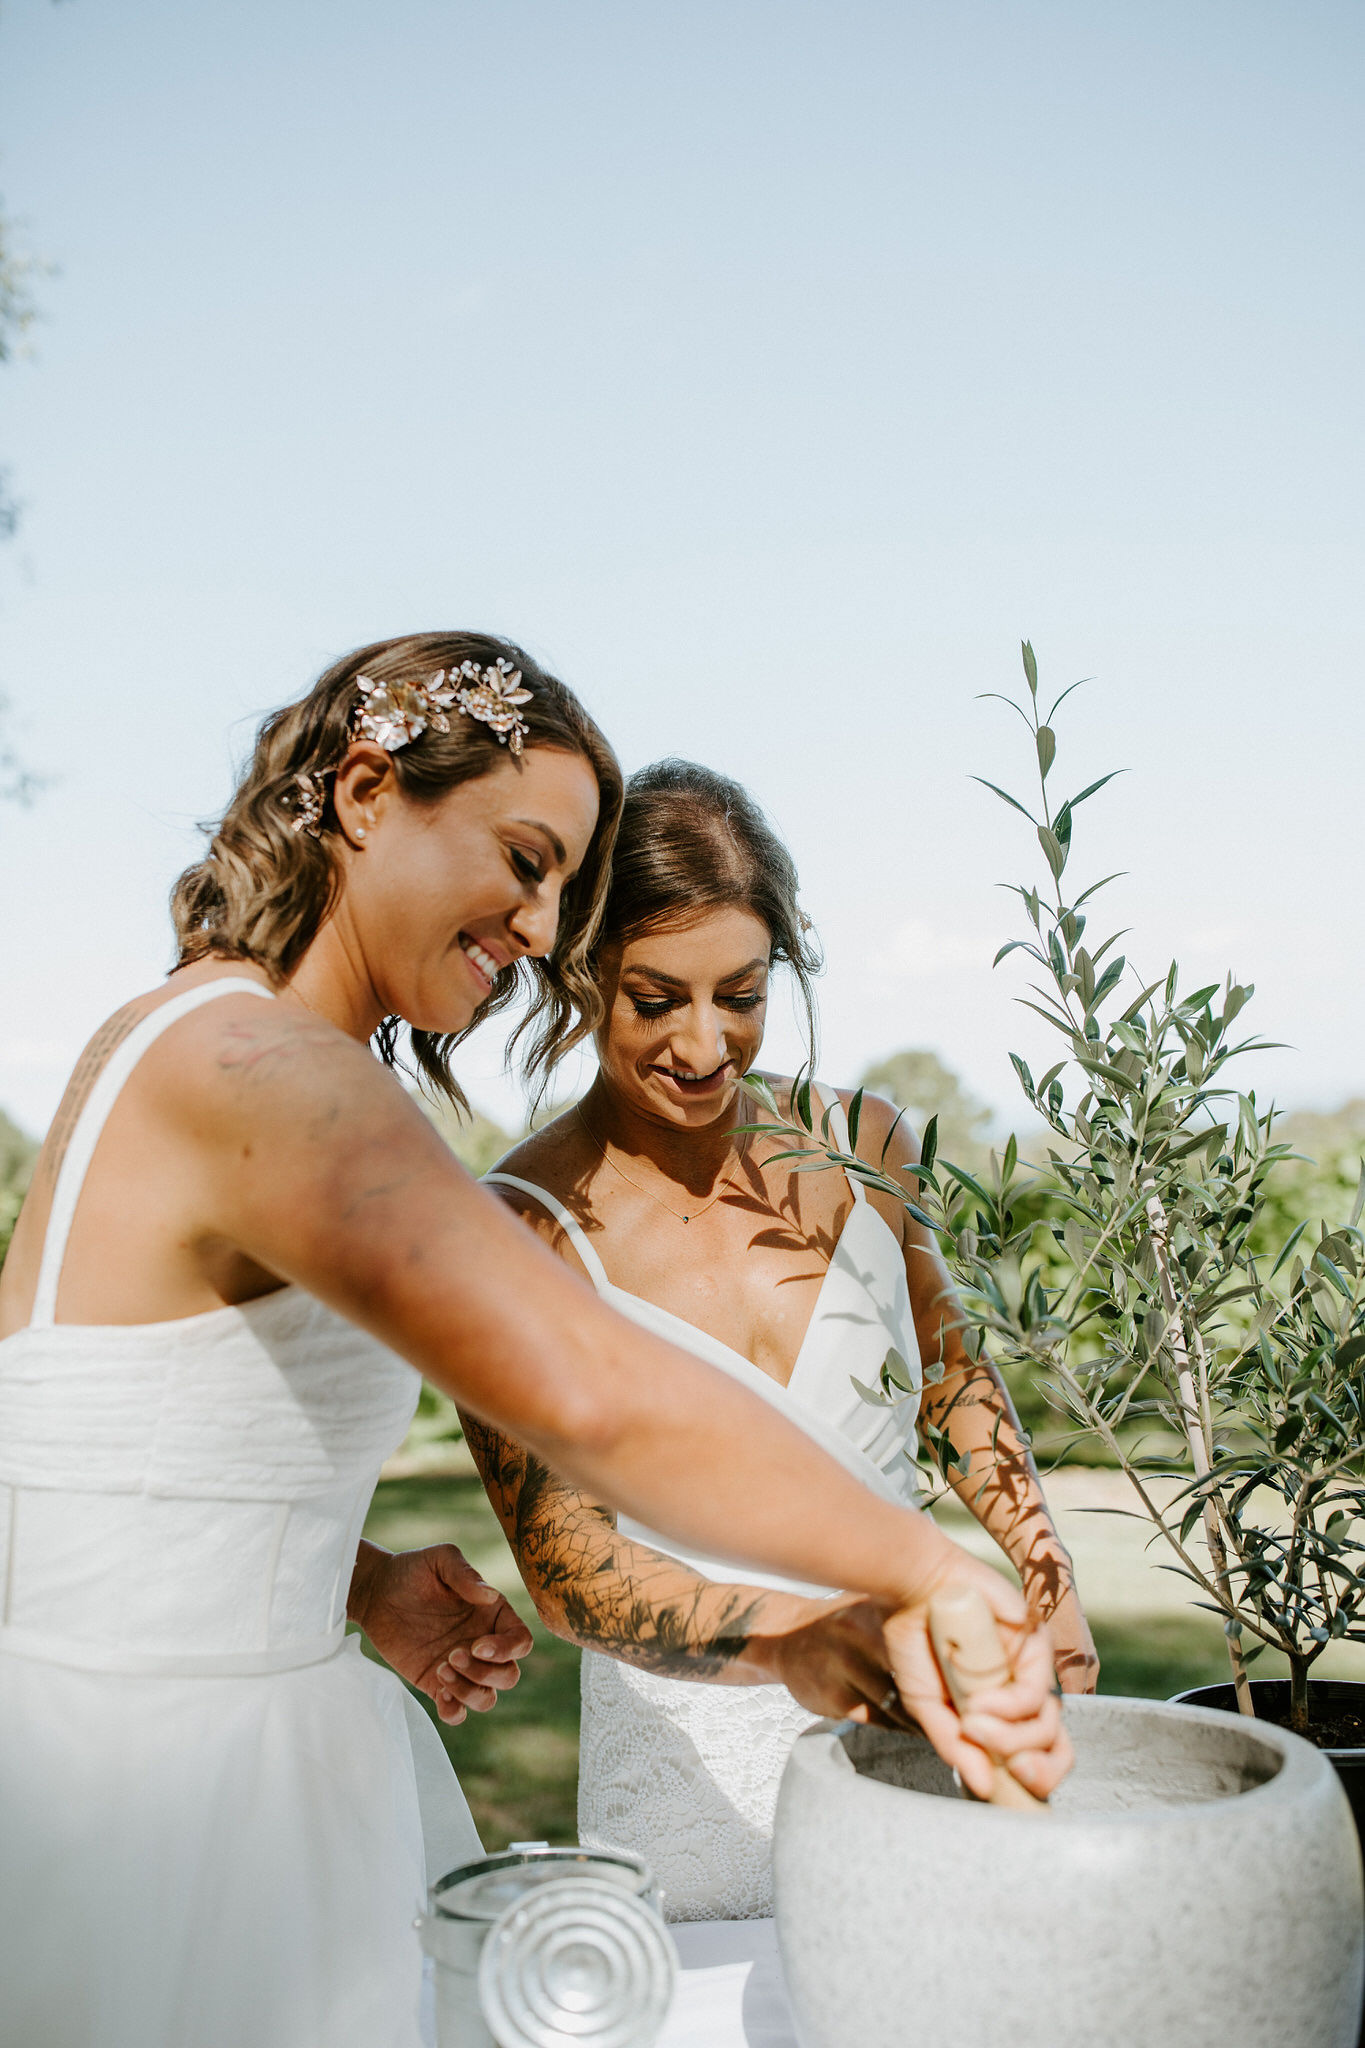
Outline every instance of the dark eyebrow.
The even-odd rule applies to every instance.
[[[623,971],[628,975],[642,975],[664,986],[681,989],[688,985],[685,981],[643,964],[633,963]],[[757,956],[749,962],[720,978],[723,983],[736,980],[760,968],[767,968],[770,963],[764,956]]]
[[[558,864],[563,865],[566,860],[566,849],[558,836],[542,821],[526,818],[520,818],[513,821],[542,833],[549,842]]]

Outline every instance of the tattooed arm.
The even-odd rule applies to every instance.
[[[612,1512],[556,1475],[540,1459],[504,1435],[466,1414],[463,1419],[467,1441],[528,1589],[546,1626],[565,1639],[618,1657],[638,1667],[672,1677],[746,1684],[773,1678],[773,1672],[754,1668],[755,1637],[761,1623],[769,1630],[777,1608],[786,1620],[819,1604],[742,1585],[717,1585],[668,1556],[620,1535]]]
[[[880,1629],[882,1609],[876,1602],[808,1598],[740,1584],[715,1583],[674,1559],[620,1534],[611,1511],[568,1483],[512,1439],[466,1414],[463,1418],[467,1441],[531,1596],[545,1625],[561,1637],[639,1668],[676,1679],[736,1685],[782,1682],[813,1712],[870,1719],[890,1684]]]

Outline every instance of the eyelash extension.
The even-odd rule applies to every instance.
[[[544,878],[543,872],[530,857],[514,847],[509,851],[514,869],[521,879],[539,884]]]
[[[679,1006],[673,999],[664,999],[652,1002],[632,996],[631,1000],[638,1015],[645,1018],[658,1018]],[[762,999],[762,991],[758,991],[747,995],[716,998],[720,1006],[740,1011],[748,1011],[757,1007]]]

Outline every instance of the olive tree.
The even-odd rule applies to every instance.
[[[785,1133],[811,1166],[835,1164],[894,1195],[939,1236],[953,1269],[968,1348],[1030,1375],[1074,1429],[1098,1440],[1126,1477],[1167,1558],[1223,1623],[1239,1707],[1253,1712],[1247,1665],[1268,1646],[1289,1660],[1291,1726],[1308,1731],[1310,1668],[1331,1640],[1365,1641],[1361,1528],[1365,1502],[1365,1170],[1347,1216],[1311,1236],[1302,1222],[1270,1252],[1256,1250],[1268,1175],[1289,1153],[1275,1138],[1275,1114],[1234,1081],[1235,1065],[1265,1045],[1235,1035],[1253,988],[1229,978],[1184,992],[1178,965],[1145,984],[1117,949],[1120,934],[1091,938],[1095,900],[1113,876],[1077,888],[1071,879],[1076,812],[1113,778],[1107,775],[1059,803],[1054,790],[1057,701],[1043,713],[1033,648],[1023,646],[1026,692],[1008,702],[1027,726],[1037,794],[1029,802],[987,783],[1029,826],[1040,873],[1015,885],[1023,929],[1000,947],[996,962],[1021,951],[1035,972],[1025,1003],[1055,1034],[1058,1059],[1036,1078],[1021,1054],[1010,1054],[1023,1094],[1047,1126],[1046,1160],[1025,1167],[1012,1138],[980,1174],[938,1157],[935,1124],[927,1125],[919,1167],[894,1173],[837,1150],[813,1115],[808,1084],[781,1106],[767,1095],[768,1131]],[[1040,1191],[1055,1220],[1037,1223]],[[859,1097],[848,1116],[855,1150]]]

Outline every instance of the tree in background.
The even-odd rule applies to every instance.
[[[1260,1213],[1252,1233],[1253,1248],[1262,1255],[1276,1251],[1297,1225],[1306,1222],[1315,1235],[1331,1220],[1349,1212],[1365,1155],[1365,1099],[1354,1098],[1333,1112],[1299,1110],[1276,1118],[1276,1140],[1291,1147],[1294,1156],[1275,1165],[1265,1180]]]
[[[956,1074],[931,1050],[907,1049],[892,1054],[866,1069],[859,1086],[887,1098],[904,1111],[917,1132],[923,1132],[932,1117],[937,1117],[940,1153],[969,1166],[981,1163],[987,1150],[983,1134],[991,1119],[991,1111],[971,1094]]]
[[[0,363],[10,361],[20,348],[25,336],[37,317],[37,308],[32,289],[34,278],[45,273],[48,266],[20,249],[14,222],[5,215],[0,203]],[[13,532],[18,513],[7,497],[0,512],[0,533]]]
[[[19,248],[13,223],[0,207],[0,365],[12,360],[38,313],[31,283],[49,268]],[[0,1266],[5,1256],[39,1148],[0,1110]],[[3,736],[9,701],[0,692],[0,801],[28,802],[42,780],[26,769]],[[17,527],[20,508],[9,492],[7,471],[0,467],[0,540],[11,539]]]
[[[4,1112],[0,1109],[0,1266],[2,1266],[39,1149],[38,1145],[17,1127]]]
[[[16,249],[13,225],[0,210],[0,364],[11,360],[37,313],[31,290],[31,280],[39,265]],[[0,801],[26,801],[33,793],[37,781],[22,765],[3,735],[9,700],[0,692]],[[11,539],[17,527],[20,510],[9,489],[8,471],[0,467],[0,540]]]
[[[0,208],[0,364],[11,361],[21,348],[23,340],[38,314],[32,288],[34,279],[51,268],[19,248],[14,224]],[[0,801],[27,802],[36,792],[42,780],[24,767],[4,735],[9,706],[7,698],[0,692]],[[19,505],[10,493],[8,471],[0,466],[0,541],[12,538],[19,522]]]
[[[42,786],[44,778],[26,768],[15,750],[5,739],[4,730],[9,710],[9,699],[0,692],[0,802],[28,803]],[[3,477],[0,473],[0,489],[3,489]]]
[[[517,1141],[492,1120],[475,1109],[464,1116],[449,1104],[438,1104],[419,1096],[420,1105],[462,1164],[477,1178],[487,1172]]]

